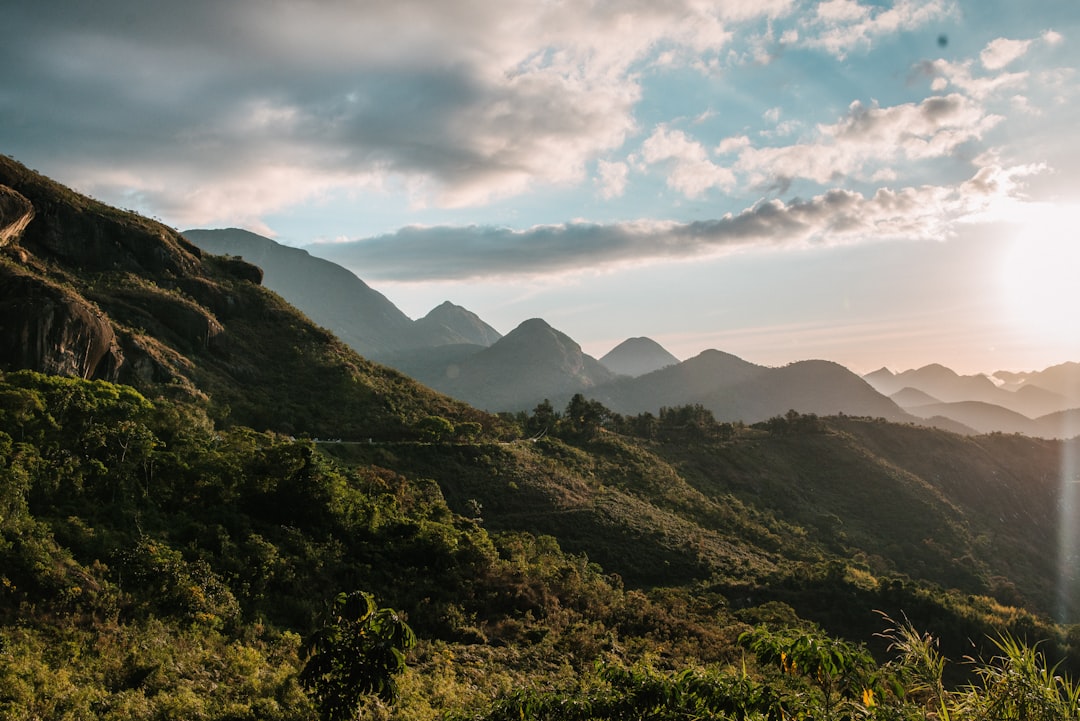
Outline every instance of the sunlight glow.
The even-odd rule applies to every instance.
[[[1080,268],[1080,206],[1068,206],[1041,204],[1030,209],[1020,221],[1015,240],[1003,259],[1001,274],[1003,300],[1009,320],[1020,329],[1042,340],[1071,341],[1080,331],[1080,319],[1076,316],[1080,304],[1080,285],[1077,281],[1077,273]]]

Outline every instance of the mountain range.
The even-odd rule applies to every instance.
[[[1064,364],[1039,372],[962,376],[939,364],[897,373],[884,368],[860,378],[840,365],[822,360],[802,360],[777,369],[759,366],[714,349],[682,362],[651,338],[627,338],[598,360],[584,353],[578,343],[540,319],[529,319],[504,337],[470,311],[447,301],[416,322],[345,268],[244,230],[186,230],[184,236],[207,251],[240,256],[264,269],[264,283],[367,357],[395,368],[442,393],[490,411],[524,411],[547,399],[560,406],[579,392],[620,413],[657,413],[661,408],[700,403],[722,420],[755,422],[793,410],[804,413],[861,415],[932,426],[964,433],[1006,432],[1049,437],[1071,437],[1080,431],[1080,364]]]
[[[1080,434],[1080,363],[1065,363],[1040,371],[1021,373],[998,371],[991,376],[981,375],[962,376],[938,363],[898,373],[883,368],[866,375],[864,379],[878,391],[889,396],[907,412],[920,418],[947,417],[980,433],[996,432],[1021,433],[1032,436],[1070,438]]]

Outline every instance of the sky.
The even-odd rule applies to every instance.
[[[668,0],[499,0],[191,0],[183,3],[140,0],[13,0],[0,6],[0,151],[99,200],[144,213],[178,229],[242,227],[345,265],[415,319],[446,299],[467,307],[504,334],[528,318],[542,317],[598,357],[628,337],[649,336],[683,359],[713,347],[768,366],[821,357],[863,373],[885,366],[897,371],[937,362],[963,373],[1037,369],[1080,358],[1080,139],[1080,7],[1075,0]]]

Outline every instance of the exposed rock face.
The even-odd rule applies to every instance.
[[[51,259],[86,272],[127,271],[150,277],[164,274],[181,275],[197,273],[201,260],[201,252],[177,233],[149,219],[115,209],[76,193],[6,158],[0,161],[0,183],[30,203],[33,222],[26,218],[17,243],[32,255]]]
[[[5,266],[0,266],[0,366],[35,369],[48,373],[109,380],[115,380],[124,359],[112,327],[102,314],[78,296],[60,287]]]
[[[4,185],[0,185],[0,247],[6,246],[19,236],[34,216],[34,209],[32,203],[26,198],[15,190]]]

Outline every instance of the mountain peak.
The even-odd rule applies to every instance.
[[[501,334],[485,322],[476,314],[447,300],[434,308],[424,317],[415,321],[415,328],[425,336],[426,345],[472,344],[488,347],[501,338]]]
[[[555,330],[551,325],[541,318],[538,317],[525,320],[518,325],[515,331],[530,332],[551,331]]]
[[[533,318],[523,322],[489,347],[455,364],[454,373],[430,380],[432,387],[479,407],[491,410],[527,410],[545,398],[560,399],[612,380],[615,376],[595,359],[584,353],[578,343],[540,318]]]
[[[679,359],[673,355],[652,339],[645,337],[636,337],[625,340],[599,359],[602,364],[610,370],[618,374],[634,377],[640,376],[679,363]]]

